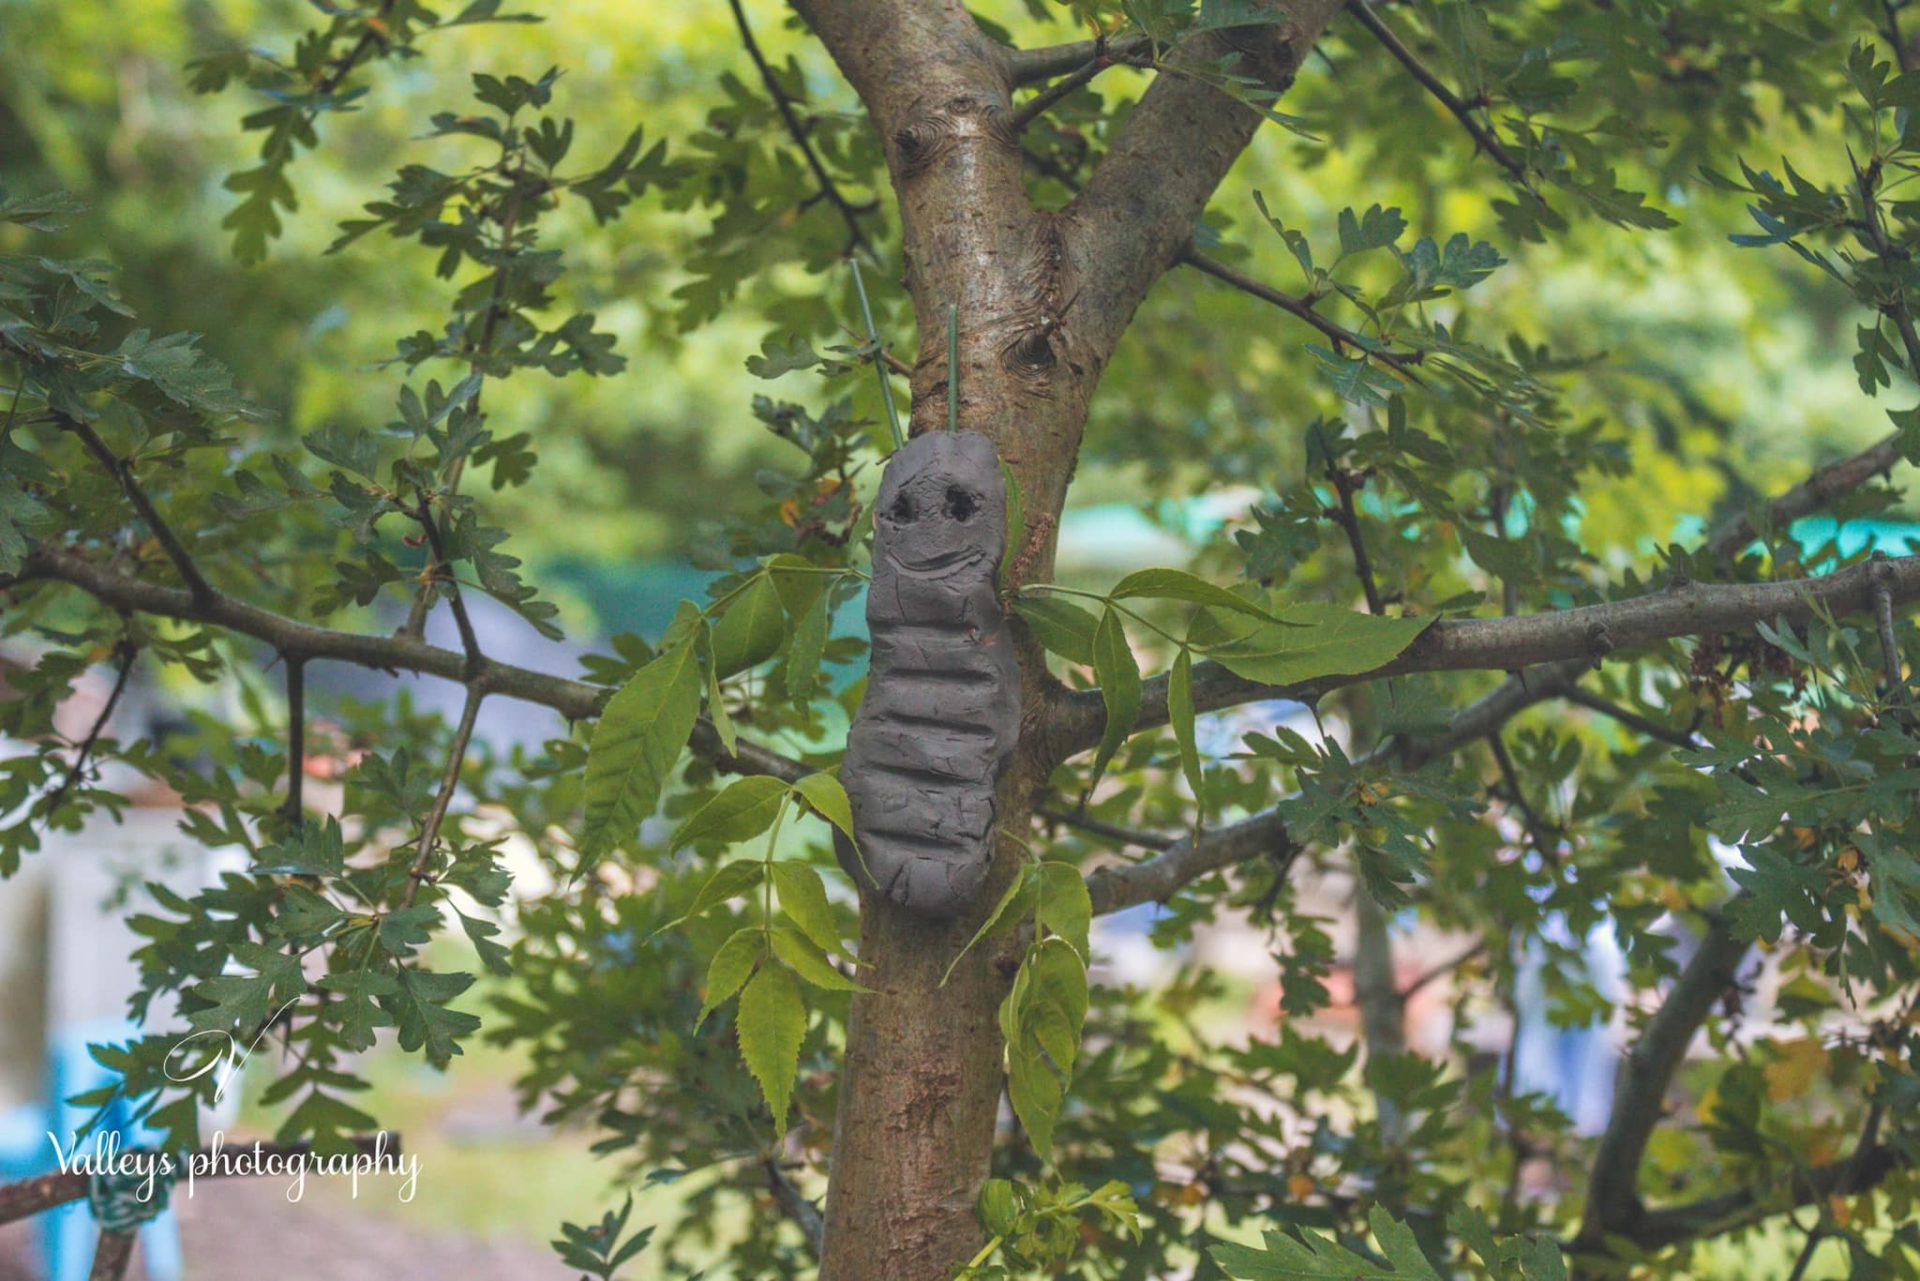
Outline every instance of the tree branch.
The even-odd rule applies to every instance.
[[[1865,562],[1826,575],[1756,584],[1683,583],[1635,598],[1544,613],[1484,619],[1438,619],[1400,656],[1369,671],[1328,676],[1286,685],[1268,685],[1242,678],[1209,661],[1192,668],[1192,690],[1196,712],[1274,699],[1313,700],[1334,689],[1405,673],[1470,670],[1513,670],[1532,665],[1579,659],[1593,662],[1606,655],[1675,638],[1738,633],[1781,617],[1802,624],[1818,609],[1840,616],[1870,610],[1875,586],[1882,580],[1896,605],[1920,600],[1920,555]],[[1070,692],[1058,700],[1056,722],[1050,729],[1052,746],[1067,757],[1097,744],[1105,712],[1100,690]],[[1144,685],[1140,731],[1167,724],[1166,677],[1158,677]]]
[[[1313,302],[1272,288],[1189,246],[1179,254],[1177,261],[1270,304],[1307,323],[1338,345],[1360,351],[1411,381],[1420,382],[1416,369],[1422,357],[1421,352],[1403,355],[1384,350],[1380,346],[1318,312]]]
[[[412,907],[422,886],[431,878],[428,868],[453,797],[457,791],[464,760],[474,732],[479,709],[486,695],[484,686],[477,683],[468,687],[467,694],[449,753],[448,763],[433,805],[424,822],[401,903],[402,910]]]
[[[100,1232],[93,1262],[89,1274],[89,1281],[119,1281],[126,1276],[137,1240],[137,1232],[131,1229]]]
[[[1474,117],[1472,107],[1441,82],[1377,15],[1373,13],[1366,0],[1352,0],[1346,8],[1375,38],[1468,132],[1478,147],[1498,163],[1523,186],[1531,186],[1526,166]]]
[[[1085,188],[1062,214],[1071,227],[1072,255],[1087,265],[1079,301],[1082,336],[1095,351],[1110,351],[1151,285],[1186,249],[1204,205],[1262,122],[1262,112],[1208,80],[1231,58],[1231,75],[1254,78],[1267,93],[1283,93],[1343,0],[1289,0],[1272,6],[1276,21],[1263,25],[1202,33],[1187,40],[1163,61],[1161,73],[1142,96]]]
[[[763,1163],[770,1189],[780,1210],[799,1227],[807,1241],[812,1254],[817,1259],[821,1257],[825,1234],[824,1217],[816,1204],[807,1198],[787,1176],[776,1157],[769,1156]]]
[[[728,0],[745,50],[754,64],[788,131],[818,183],[820,193],[835,209],[847,227],[850,250],[866,247],[867,241],[859,221],[859,211],[849,202],[825,167],[792,103],[760,49],[740,0]]]
[[[138,651],[124,638],[116,647],[115,652],[120,659],[117,675],[105,702],[86,736],[79,745],[75,759],[61,781],[42,803],[42,815],[50,819],[83,776],[87,763],[109,723],[127,685]]]
[[[1106,54],[1097,54],[1080,67],[1050,84],[1015,110],[1009,121],[1009,129],[1016,135],[1022,132],[1042,115],[1058,103],[1089,83],[1103,71],[1121,61]]]
[[[433,560],[429,573],[429,581],[443,574],[450,605],[466,657],[468,674],[477,673],[486,661],[457,582],[453,566],[438,528],[431,514],[426,495],[421,493],[417,515],[428,541]],[[428,598],[423,590],[422,599]]]
[[[204,603],[196,602],[188,591],[153,584],[96,564],[72,552],[43,545],[28,553],[27,566],[32,575],[58,580],[82,589],[109,606],[136,612],[211,625],[270,644],[290,661],[323,658],[391,672],[411,672],[484,687],[488,693],[549,707],[571,720],[591,719],[615,690],[486,659],[471,673],[466,655],[404,636],[374,636],[319,627],[280,615],[216,592]],[[691,748],[724,772],[771,775],[793,782],[815,771],[813,767],[741,739],[737,754],[726,753],[710,720],[703,715],[692,733]]]
[[[78,437],[106,471],[117,481],[124,494],[161,546],[195,599],[203,602],[213,594],[213,590],[182,543],[161,516],[135,478],[130,464],[113,453],[89,423],[58,410],[50,410],[61,428]]]
[[[1663,1116],[1663,1099],[1697,1031],[1735,979],[1750,942],[1734,938],[1730,919],[1732,907],[1744,897],[1744,891],[1716,913],[1696,951],[1623,1062],[1608,1125],[1596,1150],[1588,1182],[1587,1204],[1578,1239],[1595,1247],[1609,1235],[1630,1235],[1644,1212],[1637,1190],[1639,1172],[1649,1139]]]
[[[1076,811],[1042,807],[1035,814],[1039,820],[1081,830],[1119,844],[1152,850],[1163,850],[1175,843],[1175,838],[1157,833],[1137,830],[1110,823]]]
[[[1769,502],[1763,511],[1767,527],[1776,529],[1812,512],[1819,511],[1858,488],[1877,475],[1888,473],[1901,459],[1898,433],[1883,439],[1854,456],[1816,471],[1812,476]],[[1752,513],[1743,512],[1720,525],[1703,546],[1700,554],[1719,562],[1729,561],[1760,537],[1761,531]]]
[[[1811,1168],[1794,1176],[1783,1188],[1744,1188],[1678,1206],[1647,1210],[1618,1233],[1641,1249],[1651,1250],[1739,1230],[1788,1210],[1811,1204],[1822,1204],[1845,1188],[1853,1192],[1867,1191],[1914,1163],[1908,1149],[1876,1144],[1856,1150],[1848,1159]],[[1596,1243],[1577,1241],[1571,1244],[1575,1251],[1590,1252],[1603,1248]]]
[[[1104,56],[1112,62],[1131,62],[1152,51],[1152,40],[1142,33],[1107,39],[1085,40],[1040,48],[1012,51],[1009,57],[1010,77],[1015,86],[1027,86],[1073,72]]]
[[[1301,848],[1288,833],[1282,811],[1296,796],[1244,820],[1175,841],[1155,857],[1134,864],[1112,865],[1095,869],[1087,878],[1095,914],[1105,914],[1152,901],[1165,902],[1192,880],[1268,852],[1289,866]],[[1457,714],[1442,733],[1420,740],[1389,739],[1357,761],[1362,766],[1395,759],[1401,768],[1415,771],[1430,761],[1489,734],[1525,708],[1563,693],[1585,670],[1584,662],[1538,668],[1524,681],[1506,683]]]

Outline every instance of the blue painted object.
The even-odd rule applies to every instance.
[[[108,1020],[66,1028],[51,1037],[49,1122],[39,1136],[39,1173],[55,1167],[56,1159],[46,1135],[49,1130],[66,1143],[94,1114],[92,1109],[73,1106],[65,1100],[114,1083],[118,1077],[91,1057],[88,1045],[124,1042],[139,1035],[138,1027],[123,1021]],[[100,1232],[85,1202],[68,1204],[44,1215],[44,1275],[48,1281],[87,1281]],[[148,1281],[180,1281],[183,1275],[183,1258],[177,1222],[170,1209],[140,1229],[140,1248]],[[115,1100],[98,1126],[99,1133],[119,1133],[123,1149],[155,1144],[162,1136],[130,1118],[130,1109],[124,1100]]]

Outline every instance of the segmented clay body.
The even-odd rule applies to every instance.
[[[1005,487],[993,444],[978,433],[928,433],[910,440],[887,463],[876,506],[873,569],[867,608],[872,647],[868,687],[851,729],[843,771],[864,868],[842,848],[842,863],[898,905],[929,916],[956,916],[970,904],[992,861],[996,780],[1018,741],[1021,680],[995,582],[1005,538]]]

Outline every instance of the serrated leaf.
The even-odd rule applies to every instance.
[[[476,1015],[447,1008],[447,1003],[463,993],[473,982],[473,976],[461,973],[441,974],[412,969],[402,969],[399,974],[400,994],[390,999],[397,1007],[398,1040],[402,1048],[410,1051],[424,1049],[430,1062],[443,1067],[455,1056],[463,1053],[458,1040],[479,1028],[481,1021]]]
[[[683,916],[661,927],[662,931],[689,919],[696,917],[720,904],[745,893],[760,883],[765,873],[766,862],[758,859],[743,859],[722,866],[714,872],[696,896],[694,902]]]
[[[750,775],[735,780],[686,819],[675,833],[670,843],[670,851],[700,843],[734,844],[751,839],[769,828],[787,799],[788,787],[782,780],[765,775]]]
[[[807,775],[794,784],[792,790],[804,799],[814,812],[834,826],[850,843],[855,841],[850,803],[843,786],[834,774],[822,771]]]
[[[795,860],[779,860],[771,864],[771,873],[780,907],[807,938],[824,951],[846,954],[845,946],[836,923],[819,873],[809,864]]]
[[[654,812],[670,771],[688,740],[700,709],[700,681],[691,646],[683,643],[647,664],[610,700],[594,731],[588,757],[584,788],[586,819],[580,843],[586,856],[596,857],[637,834],[640,823]]]
[[[749,925],[738,930],[727,939],[716,952],[709,963],[706,979],[706,992],[695,1026],[696,1032],[713,1011],[741,990],[764,954],[767,945],[765,934],[759,925]]]
[[[774,1117],[775,1132],[784,1136],[801,1043],[806,1029],[806,1012],[799,985],[792,971],[780,966],[762,966],[741,994],[737,1021],[738,1039],[743,1061],[760,1086]]]
[[[831,612],[828,593],[822,592],[802,614],[794,627],[788,651],[785,678],[788,695],[798,704],[803,706],[811,701],[818,685],[821,661],[829,636],[831,621]]]
[[[833,966],[826,953],[792,925],[782,924],[774,927],[770,933],[773,948],[777,956],[808,984],[826,990],[866,992],[870,990],[842,974]]]

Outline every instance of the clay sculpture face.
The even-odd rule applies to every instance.
[[[932,917],[956,917],[969,906],[993,859],[996,780],[1018,741],[1021,680],[995,582],[1005,540],[1005,491],[997,453],[985,435],[970,433],[923,433],[895,452],[887,464],[876,505],[873,568],[867,610],[872,647],[869,682],[851,729],[843,771],[864,867],[843,844],[839,857],[850,874],[903,908]]]

